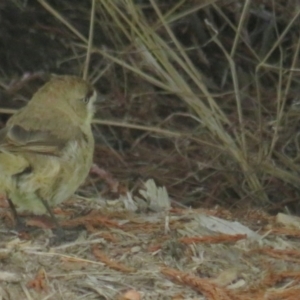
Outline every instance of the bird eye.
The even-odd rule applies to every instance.
[[[90,99],[91,98],[87,96],[83,98],[82,101],[83,103],[87,104],[89,101]]]
[[[94,92],[93,90],[90,90],[82,100],[83,103],[87,104],[92,96],[93,96]]]

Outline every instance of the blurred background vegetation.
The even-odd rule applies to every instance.
[[[300,106],[299,91],[300,5],[298,1],[246,0],[94,0],[94,10],[90,1],[27,0],[0,1],[0,108],[2,126],[13,109],[22,106],[45,80],[45,75],[50,73],[82,75],[86,59],[91,15],[95,15],[93,45],[88,76],[105,98],[96,116],[94,130],[97,143],[94,161],[120,182],[122,187],[117,193],[123,193],[128,190],[135,192],[142,181],[152,177],[158,184],[166,187],[175,204],[197,207],[210,207],[216,205],[242,210],[254,206],[263,208],[272,213],[285,210],[298,214],[300,178],[299,149],[299,118]],[[111,193],[104,183],[100,193],[106,194]],[[95,178],[94,184],[101,185]]]

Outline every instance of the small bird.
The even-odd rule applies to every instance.
[[[27,105],[15,113],[8,121],[5,127],[0,130],[0,194],[6,195],[15,218],[19,221],[17,212],[26,211],[35,214],[45,214],[47,211],[58,225],[51,208],[68,199],[85,179],[92,164],[94,148],[94,140],[91,128],[91,124],[94,111],[94,103],[97,97],[95,89],[83,79],[73,76],[56,76],[37,91]]]

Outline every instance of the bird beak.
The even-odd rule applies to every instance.
[[[97,92],[97,94],[96,98],[94,102],[94,106],[97,111],[98,109],[101,105],[102,105],[105,100],[106,100],[104,95]]]
[[[97,93],[97,97],[95,102],[96,104],[100,104],[106,100],[104,95],[99,93]]]

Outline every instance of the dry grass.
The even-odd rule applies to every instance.
[[[115,1],[105,0],[83,1],[77,6],[71,1],[64,2],[39,0],[31,4],[15,0],[0,4],[1,21],[0,36],[0,77],[2,122],[32,94],[50,72],[76,74],[90,79],[104,95],[105,100],[94,121],[94,130],[97,143],[94,161],[104,170],[91,176],[82,191],[88,198],[98,194],[109,199],[131,195],[134,200],[142,182],[149,178],[166,187],[174,207],[228,207],[234,215],[256,206],[274,214],[282,210],[299,212],[299,106],[299,20],[300,8],[295,1],[231,1],[221,0],[191,1],[183,0]],[[94,224],[86,225],[87,219],[83,218],[80,223],[90,234],[74,247],[55,249],[53,257],[39,242],[30,241],[30,249],[38,247],[34,255],[23,251],[23,243],[17,240],[18,250],[27,255],[23,265],[24,269],[32,268],[41,284],[45,281],[50,288],[43,298],[55,300],[60,290],[62,300],[73,292],[76,299],[97,299],[97,293],[105,299],[115,299],[117,294],[126,299],[123,292],[131,289],[143,291],[147,300],[162,295],[170,288],[171,294],[165,294],[165,299],[196,299],[199,291],[208,299],[295,299],[298,288],[297,273],[287,275],[282,271],[294,269],[298,272],[297,259],[293,257],[295,265],[283,262],[275,266],[268,261],[294,255],[268,250],[245,258],[247,251],[239,249],[238,242],[228,245],[221,241],[220,250],[211,244],[206,249],[191,244],[184,247],[184,256],[174,259],[170,253],[163,256],[149,254],[143,246],[155,241],[161,245],[162,227],[144,232],[130,227],[130,231],[107,224],[107,234],[112,240],[97,241],[104,231]],[[237,248],[240,257],[238,274],[249,274],[239,297],[210,280],[229,268],[231,251]],[[87,259],[88,271],[72,271],[75,275],[63,282],[55,272],[61,258],[57,253],[69,256],[76,260]],[[182,236],[206,235],[200,230],[187,234],[173,226],[162,238],[166,240],[175,235],[176,244]],[[197,267],[204,262],[206,269],[208,262],[215,261],[214,271],[198,272]],[[31,295],[28,285],[20,284],[20,293],[25,293],[27,298],[42,299]],[[134,261],[130,253],[133,246],[141,247]],[[38,258],[42,260],[43,270],[39,272],[33,262]],[[282,286],[282,295],[273,294],[271,287],[279,287],[281,282]],[[73,288],[79,277],[87,281],[77,289]],[[185,224],[185,216],[180,221],[182,226],[192,226],[194,216]],[[133,216],[144,222],[150,215]],[[195,260],[202,250],[204,255],[203,261]],[[246,246],[253,251],[264,245]],[[121,276],[123,270],[136,270]],[[187,285],[192,289],[181,289],[180,284]],[[112,257],[119,257],[117,266]],[[197,214],[196,210],[182,214]],[[17,266],[7,262],[7,268]],[[109,266],[115,273],[107,273]],[[244,215],[238,218],[246,223]],[[279,244],[273,248],[286,248]],[[179,285],[171,284],[169,278]],[[105,261],[96,264],[97,259]],[[96,223],[104,221],[96,218]]]
[[[62,209],[66,215],[82,206],[88,207],[92,210],[88,215],[75,217],[70,221],[62,221],[63,227],[76,229],[80,235],[76,241],[53,247],[49,247],[49,236],[43,231],[37,231],[21,238],[7,231],[7,225],[1,229],[0,271],[0,295],[5,299],[65,299],[69,297],[76,299],[206,299],[214,300],[223,299],[233,300],[294,299],[300,290],[300,262],[299,243],[291,241],[290,237],[299,238],[299,232],[287,225],[283,226],[272,218],[258,211],[248,209],[247,214],[235,215],[228,211],[220,209],[208,210],[172,209],[168,212],[137,213],[124,210],[124,199],[117,201],[107,201],[99,198],[92,201],[74,200]],[[240,220],[261,233],[259,234],[244,227],[234,220]]]

